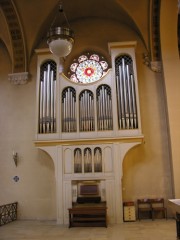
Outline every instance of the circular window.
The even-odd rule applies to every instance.
[[[70,80],[77,83],[81,83],[86,84],[98,81],[99,79],[105,75],[108,69],[108,65],[107,61],[104,60],[104,57],[102,57],[97,54],[92,54],[88,53],[80,56],[79,57],[76,61],[76,58],[71,65],[69,74],[70,76]]]

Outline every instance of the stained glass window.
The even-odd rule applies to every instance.
[[[105,75],[108,69],[108,64],[104,57],[99,55],[95,53],[88,53],[80,55],[77,59],[74,59],[74,60],[70,67],[69,76],[70,80],[74,82],[79,83],[86,84],[98,81],[99,79]]]

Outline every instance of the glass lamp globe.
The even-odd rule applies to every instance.
[[[70,54],[70,53],[72,49],[72,43],[66,39],[65,39],[57,38],[59,39],[52,40],[49,44],[49,48],[51,52],[55,55],[59,57],[64,57]]]
[[[50,51],[55,55],[59,57],[65,57],[70,54],[71,51],[73,46],[74,41],[73,34],[72,30],[71,30],[68,28],[57,27],[55,28],[51,28],[49,32],[48,33],[48,37],[47,42],[49,46]]]

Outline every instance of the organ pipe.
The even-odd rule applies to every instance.
[[[99,148],[96,148],[94,152],[94,171],[97,172],[102,172],[102,154]]]
[[[112,112],[112,105],[111,96],[111,92],[109,87],[105,85],[102,85],[98,92],[97,105],[97,114],[98,130],[111,130],[113,129]]]
[[[40,97],[40,101],[39,116],[40,120],[39,121],[39,132],[42,133],[43,131],[43,93],[42,95],[43,89],[43,83],[44,82],[40,81],[40,94],[41,92]]]
[[[90,91],[86,90],[85,91],[81,93],[80,97],[80,101],[79,106],[80,106],[79,113],[80,127],[80,131],[93,131],[94,129],[94,108],[93,97]]]
[[[92,172],[92,157],[91,150],[88,148],[84,150],[84,171],[87,172]]]
[[[118,69],[119,69],[118,73],[116,77],[117,97],[118,115],[119,130],[120,129],[133,129],[138,127],[137,114],[136,98],[135,89],[135,84],[134,80],[133,75],[129,70],[130,66],[129,64],[125,64],[125,60],[123,57],[120,65]]]
[[[75,149],[74,162],[74,171],[75,173],[79,173],[82,172],[82,159],[81,150],[79,149]]]
[[[69,87],[63,91],[62,98],[62,131],[65,132],[72,132],[76,131],[76,106],[75,101],[76,103],[75,95],[73,91],[73,88]]]
[[[44,70],[43,75],[43,79],[41,79],[40,84],[40,89],[39,108],[39,133],[52,133],[56,131],[56,125],[55,127],[56,117],[55,105],[56,101],[56,82],[54,78],[54,72],[55,71],[51,70],[51,67],[49,63],[46,70]]]

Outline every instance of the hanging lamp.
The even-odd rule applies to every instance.
[[[67,18],[65,13],[63,9],[62,2],[60,2],[59,7],[58,13],[53,22],[47,34],[47,42],[49,46],[50,51],[55,55],[59,57],[59,58],[68,56],[72,50],[72,49],[74,42],[74,34],[72,30],[70,29],[70,25]],[[58,20],[61,19],[62,16],[65,20],[66,25],[60,26],[58,25],[60,24]]]

